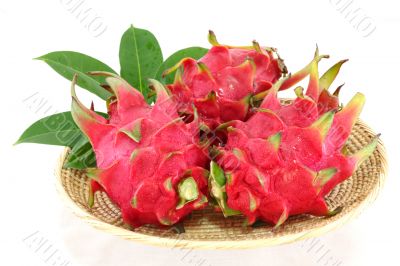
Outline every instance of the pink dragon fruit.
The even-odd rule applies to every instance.
[[[282,104],[277,96],[278,90],[294,84],[306,76],[307,71],[301,72],[275,83],[254,113],[247,121],[233,121],[220,125],[219,129],[227,132],[227,144],[217,148],[215,161],[211,161],[210,178],[209,182],[211,194],[216,200],[225,216],[240,214],[246,215],[248,224],[252,224],[258,219],[280,225],[291,215],[306,213],[314,215],[331,215],[324,198],[335,186],[349,177],[357,168],[375,149],[378,139],[376,138],[367,146],[353,155],[347,155],[344,151],[345,144],[365,102],[364,96],[358,92],[344,108],[339,109],[338,101],[334,101],[336,96],[326,92],[344,61],[339,62],[320,78],[318,74],[318,54],[308,68],[310,79],[305,95],[303,95],[302,89],[296,88],[298,97],[291,103],[287,105]]]
[[[255,94],[269,90],[272,86],[286,71],[282,61],[277,55],[274,49],[260,47],[258,43],[253,41],[253,47],[236,47],[218,44],[214,34],[211,30],[208,38],[213,46],[205,56],[198,61],[191,58],[186,58],[182,60],[175,66],[163,73],[166,74],[176,71],[174,84],[167,85],[174,97],[175,101],[179,103],[179,112],[188,115],[193,115],[193,104],[197,109],[201,119],[205,124],[211,128],[215,128],[219,123],[237,119],[238,120],[243,120],[247,117],[251,97]]]
[[[207,181],[208,171],[204,168],[208,163],[208,158],[199,145],[197,119],[186,125],[179,116],[175,106],[163,85],[154,80],[150,81],[157,93],[157,102],[152,106],[147,105],[142,95],[119,77],[112,74],[96,72],[91,74],[108,76],[106,80],[116,96],[108,103],[109,119],[104,118],[81,104],[77,98],[72,87],[72,114],[76,123],[89,139],[96,154],[98,169],[87,169],[87,174],[92,180],[91,194],[99,189],[104,190],[113,202],[120,207],[124,221],[134,227],[147,224],[171,225],[178,222],[193,210],[205,207],[208,201]],[[93,204],[93,194],[91,198]]]

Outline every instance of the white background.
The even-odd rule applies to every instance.
[[[359,25],[357,19],[350,21],[352,16],[338,10],[347,0],[279,1],[148,1],[103,1],[85,0],[83,6],[100,16],[104,33],[97,37],[98,33],[88,28],[69,9],[76,0],[2,1],[0,5],[0,75],[1,79],[0,188],[0,265],[52,265],[52,261],[44,261],[51,254],[40,249],[29,241],[32,235],[52,245],[51,250],[73,265],[198,265],[204,260],[203,266],[218,265],[336,265],[381,265],[398,265],[399,211],[399,153],[400,135],[398,129],[400,88],[398,84],[399,79],[400,43],[399,39],[400,19],[398,1],[352,1],[348,11],[358,9],[364,21]],[[63,148],[30,144],[12,146],[24,129],[38,119],[54,112],[70,110],[69,83],[42,62],[31,59],[55,50],[72,50],[88,54],[119,70],[118,53],[120,37],[131,23],[150,30],[156,35],[166,56],[178,49],[195,45],[209,47],[206,38],[208,29],[213,29],[221,42],[246,45],[256,38],[261,44],[278,47],[290,71],[298,69],[311,59],[317,42],[322,53],[330,53],[332,60],[320,63],[323,69],[341,59],[350,58],[337,80],[346,82],[341,99],[346,103],[356,91],[362,91],[368,99],[362,118],[382,136],[387,148],[390,170],[385,186],[377,201],[353,221],[341,228],[316,239],[282,246],[240,251],[189,251],[157,248],[123,240],[92,228],[71,214],[61,201],[55,190],[54,167]],[[35,94],[37,99],[47,101],[46,107],[38,111],[38,104],[26,99]],[[89,94],[80,93],[85,102],[89,104]],[[373,27],[377,28],[365,38]]]

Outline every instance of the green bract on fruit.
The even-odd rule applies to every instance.
[[[104,191],[121,210],[124,221],[133,227],[149,224],[164,226],[176,224],[192,212],[211,205],[225,216],[244,215],[248,225],[260,220],[279,226],[292,214],[331,215],[335,212],[328,209],[324,197],[338,184],[350,177],[361,163],[373,153],[378,143],[378,136],[357,153],[348,154],[346,143],[364,105],[365,97],[359,92],[343,107],[338,100],[341,85],[332,94],[329,89],[346,60],[339,61],[320,76],[318,69],[319,62],[328,56],[319,54],[317,49],[313,59],[300,71],[289,74],[275,48],[261,47],[255,40],[251,46],[233,46],[220,44],[211,30],[209,34],[210,49],[191,47],[180,50],[163,61],[161,50],[156,38],[148,31],[131,27],[124,33],[120,47],[121,76],[97,59],[75,52],[53,52],[38,58],[43,60],[63,76],[72,81],[72,112],[60,113],[40,120],[25,131],[17,143],[30,142],[67,146],[71,148],[66,166],[83,169],[91,181],[88,203],[93,207],[95,191]],[[86,108],[75,95],[75,84],[106,100],[107,114],[95,112],[94,107]],[[296,99],[283,100],[278,97],[279,91],[294,88]],[[309,82],[305,89],[296,85],[307,77]],[[71,133],[70,137],[58,138],[67,133]]]

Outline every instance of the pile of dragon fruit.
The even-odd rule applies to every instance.
[[[69,116],[72,122],[84,139],[80,147],[89,147],[97,163],[84,170],[90,179],[89,206],[95,205],[95,193],[102,190],[121,210],[124,222],[135,228],[147,224],[170,226],[183,221],[186,216],[197,210],[211,208],[225,217],[239,215],[244,217],[246,226],[258,222],[266,222],[276,227],[281,225],[291,216],[301,214],[320,216],[334,215],[335,211],[328,208],[325,198],[334,187],[351,176],[356,170],[376,149],[378,138],[374,138],[362,149],[351,154],[345,146],[365,102],[364,94],[358,93],[345,105],[340,104],[338,97],[341,85],[332,94],[329,90],[345,60],[340,61],[319,76],[318,63],[329,56],[319,54],[318,47],[312,60],[298,72],[288,73],[287,68],[275,49],[261,46],[254,41],[252,47],[221,45],[211,31],[209,38],[212,47],[197,58],[182,57],[176,65],[165,69],[162,75],[171,77],[170,81],[152,79],[148,81],[152,100],[142,93],[143,82],[139,79],[140,91],[113,71],[83,71],[84,61],[90,69],[101,62],[75,52],[54,52],[40,58],[62,75],[72,80],[72,108]],[[141,58],[136,54],[137,61],[125,58],[132,55],[132,47],[138,51],[139,39],[157,43],[150,33],[132,26],[123,36],[121,47],[126,43],[134,44],[120,54],[121,64],[128,64],[121,71],[121,76],[133,74],[132,69]],[[82,104],[75,94],[75,84],[95,90],[106,100],[107,114],[102,114]],[[78,145],[71,142],[42,138],[44,127],[35,124],[23,134],[18,142],[33,142],[67,146]],[[278,98],[279,92],[293,87],[295,98],[290,100]],[[99,86],[94,82],[101,79],[107,83]],[[151,46],[142,40],[142,50]],[[73,63],[79,71],[73,72]],[[28,134],[37,134],[35,139]],[[306,88],[299,86],[302,81]]]
[[[252,47],[234,47],[220,44],[211,36],[212,47],[205,56],[198,60],[186,57],[163,74],[176,73],[173,84],[164,85],[155,80],[150,80],[150,85],[156,94],[156,102],[151,105],[147,104],[142,94],[117,75],[104,72],[96,72],[92,75],[104,75],[113,95],[107,105],[109,118],[107,119],[81,104],[72,89],[72,113],[74,121],[89,138],[97,157],[97,168],[87,169],[87,174],[91,179],[91,193],[101,190],[106,192],[110,199],[121,208],[124,221],[135,228],[145,224],[172,225],[181,221],[193,211],[211,206],[226,217],[234,215],[244,215],[249,226],[259,220],[279,226],[292,215],[309,214],[318,216],[331,215],[324,198],[335,186],[350,177],[360,164],[374,151],[377,144],[377,139],[351,156],[346,149],[346,142],[365,102],[364,96],[359,92],[345,106],[341,106],[338,99],[340,87],[332,94],[328,90],[345,60],[338,62],[320,77],[318,70],[318,62],[325,57],[316,51],[314,59],[300,71],[288,75],[283,62],[273,49],[260,47],[255,41]],[[294,90],[297,97],[289,102],[278,98],[278,92],[292,87],[305,78],[309,79],[307,89],[297,86]]]

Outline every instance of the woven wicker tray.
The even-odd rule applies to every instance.
[[[226,219],[221,214],[208,209],[196,211],[184,221],[185,233],[179,234],[170,229],[162,229],[150,226],[144,226],[133,230],[123,223],[119,210],[109,199],[104,192],[96,192],[94,207],[90,209],[86,202],[88,195],[88,179],[83,171],[62,168],[68,149],[64,152],[57,169],[58,183],[58,189],[62,197],[72,209],[75,214],[95,227],[102,230],[121,237],[154,245],[168,247],[218,249],[240,249],[276,245],[317,236],[337,228],[353,218],[361,212],[363,208],[372,202],[376,197],[383,183],[386,172],[386,160],[383,144],[379,143],[378,148],[370,158],[360,166],[353,176],[333,189],[326,199],[331,210],[342,206],[342,211],[331,217],[315,217],[307,215],[300,215],[291,217],[280,227],[276,229],[267,225],[255,228],[242,226],[244,218],[238,217],[233,217]],[[353,153],[367,144],[375,135],[369,127],[359,120],[354,128],[348,143],[348,150]]]

